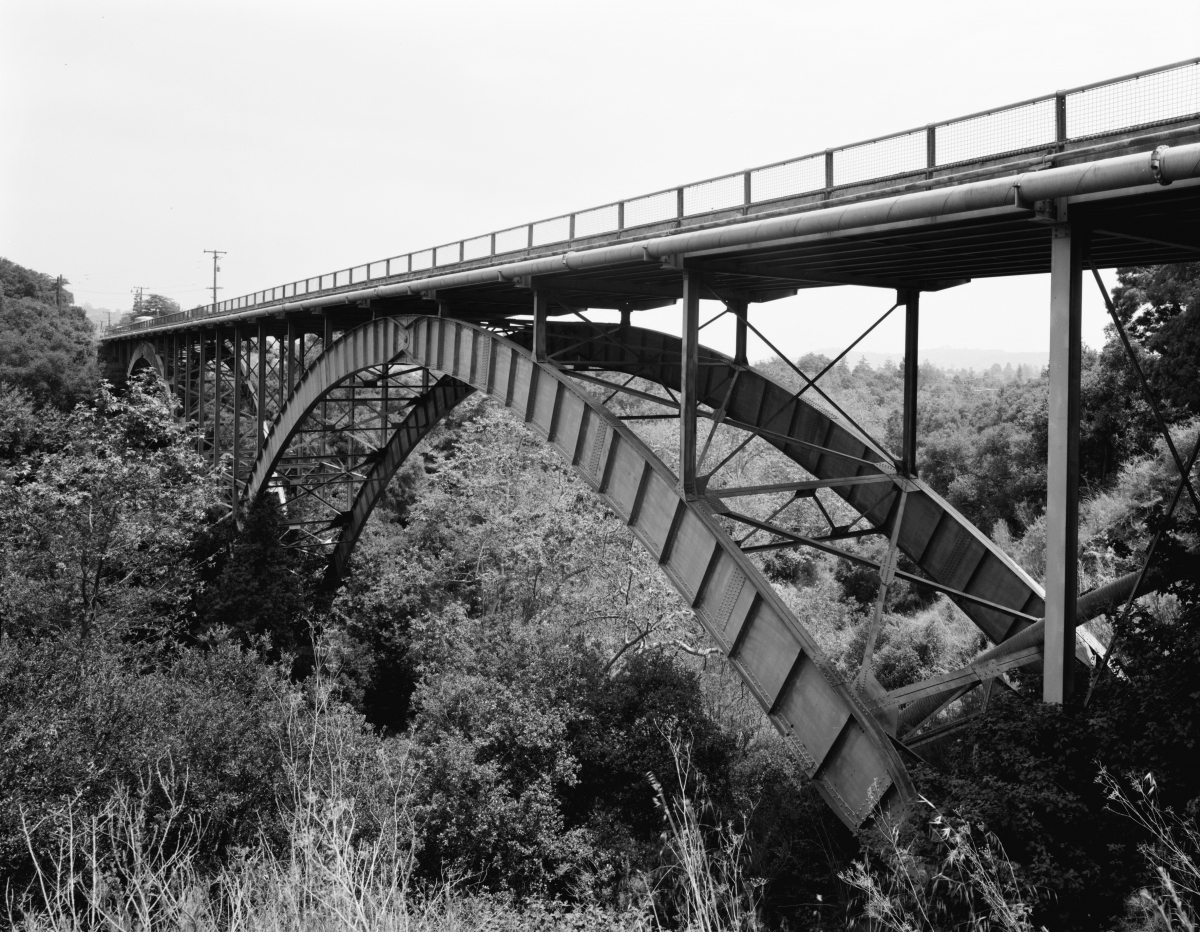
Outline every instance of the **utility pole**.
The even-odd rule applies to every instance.
[[[132,314],[134,318],[140,316],[142,305],[144,286],[136,286],[131,290],[134,295],[134,304]]]
[[[212,291],[213,295],[212,299],[213,311],[215,313],[217,309],[218,289],[217,280],[217,276],[220,269],[218,262],[220,256],[227,254],[227,251],[212,250],[204,250],[204,253],[213,255],[213,278]]]
[[[63,278],[61,274],[56,278],[56,308],[61,311],[61,294],[63,282]]]

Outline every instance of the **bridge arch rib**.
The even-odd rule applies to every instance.
[[[343,568],[357,536],[386,483],[416,444],[455,405],[474,391],[483,391],[519,414],[529,427],[570,463],[578,475],[626,522],[729,660],[834,810],[849,825],[857,827],[882,810],[903,810],[916,798],[904,764],[886,732],[856,692],[836,672],[819,645],[721,525],[708,501],[683,498],[674,474],[630,428],[557,367],[536,362],[529,351],[512,341],[461,320],[421,317],[407,323],[386,317],[363,324],[330,346],[300,380],[265,441],[246,488],[248,497],[262,494],[301,423],[331,389],[358,371],[391,363],[413,364],[443,375],[414,405],[379,454],[344,518],[333,560]]]
[[[125,376],[126,383],[137,372],[147,368],[153,368],[161,381],[167,381],[168,377],[166,365],[158,353],[156,348],[152,343],[143,341],[139,343],[131,350],[129,362],[126,369]]]

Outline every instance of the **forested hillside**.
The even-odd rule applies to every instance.
[[[72,294],[55,277],[28,270],[0,256],[0,381],[25,389],[38,405],[50,404],[65,408],[93,396],[98,375],[92,338],[94,328],[81,308],[74,306]]]
[[[1116,337],[1084,357],[1082,589],[1090,589],[1136,568],[1160,527],[1159,558],[1181,582],[1091,629],[1114,649],[1120,667],[1062,710],[1040,705],[1036,667],[1019,670],[995,690],[986,715],[908,763],[931,806],[891,833],[851,834],[792,763],[785,745],[629,530],[534,434],[487,399],[464,402],[398,473],[360,543],[348,582],[334,594],[320,588],[322,565],[290,545],[274,498],[253,505],[236,524],[165,387],[148,376],[121,393],[97,384],[88,323],[48,277],[3,262],[2,323],[21,352],[0,345],[0,863],[13,917],[33,928],[814,928],[1154,929],[1165,878],[1187,884],[1200,782],[1194,763],[1200,674],[1196,514],[1186,500],[1169,526],[1161,522],[1178,474]],[[924,368],[920,379],[920,475],[1038,578],[1043,570],[1047,377]],[[1180,450],[1190,451],[1200,431],[1200,266],[1123,271],[1114,297]],[[754,559],[848,678],[859,659],[879,578],[826,555],[786,548]],[[950,600],[902,582],[890,590],[874,672],[890,688],[963,666],[988,644]],[[821,381],[827,392],[886,447],[898,448],[901,369],[838,365]],[[746,484],[772,482],[773,457],[751,445],[730,461],[729,475]],[[1137,846],[1163,837],[1146,812],[1174,831],[1181,847],[1148,857]],[[641,419],[635,429],[664,449],[671,424]],[[760,366],[786,385],[800,381],[781,359]],[[796,509],[780,519],[805,532],[813,514]],[[884,543],[866,537],[848,546],[876,556]],[[1182,910],[1195,917],[1194,888],[1180,887]],[[812,374],[829,360],[809,355],[797,363]]]

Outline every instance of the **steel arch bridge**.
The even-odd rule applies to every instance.
[[[380,283],[365,287],[351,274],[298,292],[295,285],[105,333],[102,352],[115,381],[151,366],[174,388],[184,416],[198,423],[201,450],[224,471],[233,502],[273,493],[286,500],[293,543],[327,556],[331,585],[344,575],[364,525],[395,471],[445,415],[476,391],[492,397],[528,424],[631,529],[741,677],[835,811],[851,827],[914,801],[905,760],[978,716],[1009,669],[1041,663],[1049,700],[1062,701],[1076,671],[1107,659],[1080,624],[1156,586],[1150,563],[1096,592],[1076,595],[1075,541],[1078,489],[1079,308],[1084,269],[1192,258],[1200,244],[1200,113],[1074,140],[1066,134],[1069,101],[1085,90],[1062,93],[1060,136],[1033,172],[1028,149],[941,168],[933,151],[918,175],[828,184],[814,193],[756,201],[749,171],[740,208],[687,213],[687,187],[677,189],[675,220],[627,224],[642,198],[618,204],[616,232],[582,235],[586,212],[571,216],[564,240],[538,247],[533,223],[523,248],[502,255],[495,234],[484,257],[469,260],[464,240],[444,264],[433,249],[430,268],[393,272],[388,259]],[[1051,271],[1051,389],[1047,585],[1044,589],[919,478],[916,432],[919,295],[979,277]],[[746,339],[755,328],[748,309],[803,288],[858,284],[893,289],[906,320],[903,447],[889,452],[822,391],[820,375],[794,370],[787,385],[747,364]],[[803,546],[869,566],[880,578],[862,664],[845,679],[759,569],[758,553]],[[872,661],[887,591],[898,579],[947,595],[994,645],[962,669],[888,692],[873,677]],[[700,299],[719,301],[736,322],[737,344],[733,357],[701,345]],[[770,456],[778,482],[739,486],[730,466],[748,448]],[[632,325],[634,312],[681,302],[681,339]],[[884,556],[876,562],[847,547],[848,540],[879,536]],[[1196,496],[1188,480],[1200,446],[1183,463],[1175,501]],[[590,321],[586,308],[618,309],[620,324]],[[820,534],[800,529],[799,511],[825,521]],[[1200,77],[1200,62],[1174,67]]]

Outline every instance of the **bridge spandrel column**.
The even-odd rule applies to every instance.
[[[699,389],[698,379],[699,305],[700,277],[694,272],[684,272],[682,316],[680,415],[679,490],[687,499],[695,498],[697,491],[697,403]]]
[[[1075,628],[1078,575],[1078,525],[1082,261],[1085,233],[1065,222],[1053,228],[1051,245],[1051,289],[1046,530],[1045,629],[1043,701],[1061,704],[1071,694],[1074,684]]]

